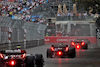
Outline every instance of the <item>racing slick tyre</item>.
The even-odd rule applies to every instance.
[[[34,56],[27,56],[25,60],[26,60],[26,67],[34,67],[35,60]]]
[[[68,58],[73,58],[77,55],[76,54],[75,48],[70,48],[68,54]]]
[[[52,58],[52,53],[51,49],[47,49],[47,58]]]
[[[88,49],[88,45],[87,44],[82,48],[84,49]]]
[[[43,60],[43,55],[41,54],[36,54],[35,57],[36,63],[36,67],[43,67],[44,59]]]
[[[0,57],[0,67],[3,67],[2,59]]]

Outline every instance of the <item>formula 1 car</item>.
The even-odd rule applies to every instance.
[[[47,58],[59,57],[62,58],[66,57],[70,58],[74,58],[76,55],[76,53],[75,48],[69,48],[68,45],[52,45],[51,48],[47,49]]]
[[[87,44],[91,44],[89,40],[87,39],[76,39],[79,40],[84,40]]]
[[[88,44],[90,43],[86,40],[82,39],[78,39],[74,40],[71,40],[70,45],[70,47],[80,49],[88,49]]]
[[[42,54],[37,54],[34,56],[31,54],[26,54],[26,51],[24,50],[3,50],[5,51],[0,51],[0,67],[43,67],[44,60]]]

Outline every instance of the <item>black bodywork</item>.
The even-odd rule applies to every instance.
[[[47,58],[60,57],[66,57],[73,58],[77,55],[76,54],[75,48],[69,48],[68,45],[52,45],[51,48],[47,49]],[[52,51],[52,49],[53,49],[53,50]]]
[[[39,67],[43,67],[44,61],[42,54],[37,54],[34,56],[30,54],[26,54],[26,51],[25,50],[21,50],[21,53],[14,53],[10,52],[12,53],[7,53],[4,51],[0,51],[0,67],[36,67],[34,66]],[[13,62],[14,60],[13,64],[14,62],[14,65],[11,65],[12,60]],[[21,57],[24,55],[25,53],[25,57]],[[9,58],[6,58],[7,57]]]

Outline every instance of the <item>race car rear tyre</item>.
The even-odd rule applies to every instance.
[[[43,55],[41,54],[36,54],[35,57],[36,63],[36,67],[43,67],[44,59],[43,60]]]
[[[26,60],[26,67],[34,67],[35,60],[34,56],[27,56],[25,60]]]
[[[88,45],[86,44],[83,49],[88,49]]]
[[[0,67],[3,67],[2,59],[0,57]]]
[[[75,48],[70,48],[68,54],[68,58],[73,58],[77,55],[76,54]]]
[[[51,49],[47,49],[47,58],[52,58],[52,53]]]

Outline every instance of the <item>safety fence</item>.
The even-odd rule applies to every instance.
[[[81,21],[57,21],[55,25],[51,25],[47,26],[46,31],[46,36],[96,36],[96,27],[95,22]]]
[[[57,21],[80,21],[78,20],[83,21],[93,21],[97,19],[92,16],[57,16]]]
[[[8,17],[0,17],[0,50],[5,49],[10,49],[14,48],[12,49],[16,48],[17,45],[21,45],[22,48],[26,48],[30,47],[44,44],[44,40],[45,32],[46,25],[33,23],[32,22],[28,22],[21,20],[12,19]]]

